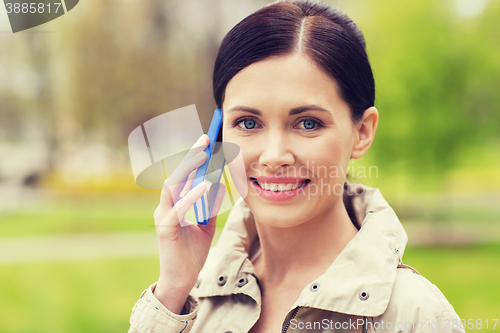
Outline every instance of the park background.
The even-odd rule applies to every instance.
[[[126,332],[132,307],[143,290],[158,279],[158,257],[152,217],[159,200],[159,191],[140,189],[134,182],[127,150],[127,135],[141,123],[163,113],[195,103],[206,132],[214,107],[211,74],[218,46],[225,33],[238,21],[268,2],[244,0],[141,0],[84,0],[64,16],[36,28],[12,35],[5,10],[0,13],[0,332]],[[366,38],[377,87],[376,105],[381,116],[374,144],[365,156],[352,162],[354,180],[380,189],[400,218],[410,238],[403,260],[440,288],[462,319],[482,320],[482,326],[467,331],[485,331],[487,318],[492,332],[500,331],[500,324],[492,331],[492,319],[500,318],[500,92],[500,0],[428,0],[410,1],[388,0],[324,1],[346,12],[360,27]],[[356,174],[364,166],[376,166],[377,174]],[[224,218],[219,218],[218,226],[223,227]]]

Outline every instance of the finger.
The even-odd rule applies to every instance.
[[[204,157],[200,156],[196,163],[194,160],[192,166],[188,165],[180,166],[185,162],[191,159],[199,153],[205,149],[209,142],[207,134],[202,134],[198,140],[192,147],[192,149],[188,152],[174,172],[168,179],[164,181],[160,198],[160,207],[166,206],[171,207],[175,204],[174,199],[178,202],[177,195],[181,190],[185,186],[182,186],[180,191],[178,188],[178,184],[181,183],[183,178],[186,178],[189,173],[195,168],[201,166],[204,162],[206,158],[206,152]],[[175,173],[179,168],[179,172]],[[181,170],[186,170],[182,173]],[[189,170],[190,166],[192,169]]]
[[[174,208],[178,218],[178,221],[182,221],[189,210],[194,204],[198,199],[200,199],[205,192],[206,186],[204,182],[202,182],[192,189],[181,199],[176,203],[175,202]]]
[[[190,159],[183,162],[174,170],[173,174],[169,177],[170,181],[169,182],[174,200],[179,196],[182,190],[186,185],[187,179],[189,174],[194,170],[200,167],[206,161],[207,155],[203,150]]]
[[[184,157],[181,162],[181,163],[193,157],[208,146],[209,140],[208,135],[204,134],[203,135],[202,134],[196,143],[195,143]]]
[[[170,179],[166,179],[163,184],[160,196],[160,208],[162,208],[166,206],[171,207],[174,205],[171,192],[170,187],[168,183]]]
[[[201,166],[206,161],[207,155],[204,151],[200,151],[197,155],[190,159],[182,163],[175,169],[173,173],[168,179],[168,183],[170,190],[171,196],[174,204],[179,200],[180,194],[185,187],[187,187],[188,176],[195,170]],[[192,178],[194,179],[195,174]]]
[[[196,174],[196,170],[193,170],[189,175],[186,184],[182,190],[179,195],[181,199],[183,197],[187,194],[187,193],[192,187],[194,179]]]

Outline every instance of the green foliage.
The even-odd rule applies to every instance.
[[[50,150],[52,167],[57,167],[56,156],[63,156],[75,144],[95,138],[115,148],[126,146],[128,133],[139,124],[167,111],[195,103],[198,108],[203,126],[208,126],[214,105],[211,88],[211,73],[218,46],[224,34],[240,19],[261,5],[261,1],[244,1],[229,5],[216,0],[209,3],[198,21],[186,16],[192,8],[185,2],[176,1],[160,4],[153,1],[116,3],[90,0],[71,18],[53,21],[59,37],[52,39],[41,35],[11,40],[0,57],[0,66],[18,68],[6,81],[16,81],[24,71],[30,72],[45,85],[36,96],[23,95],[13,89],[0,91],[0,100],[5,107],[0,112],[1,140],[15,140],[29,136],[24,125],[33,120],[39,125]],[[371,1],[324,0],[344,11],[359,25],[365,36],[377,86],[376,106],[381,114],[375,142],[360,163],[379,166],[381,179],[396,182],[405,190],[454,190],[461,181],[454,172],[465,167],[478,174],[483,170],[482,160],[500,161],[500,41],[498,37],[500,9],[500,1],[488,1],[485,10],[476,17],[462,17],[455,7],[456,0],[432,0],[410,1],[385,0]],[[238,15],[225,15],[228,5],[238,9]],[[478,181],[480,187],[491,183],[487,177]]]
[[[466,159],[478,161],[485,158],[484,150],[476,151],[487,143],[492,147],[485,153],[498,156],[500,149],[500,97],[497,90],[500,85],[500,43],[498,38],[500,7],[499,1],[491,1],[482,15],[474,18],[464,18],[457,14],[452,1],[434,1],[430,0],[403,2],[386,0],[374,2],[365,0],[351,16],[364,32],[377,84],[377,98],[376,105],[381,115],[375,141],[366,158],[376,165],[386,174],[408,174],[411,178],[411,188],[442,190],[450,170],[461,167],[460,162]]]

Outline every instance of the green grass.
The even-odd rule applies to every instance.
[[[132,307],[144,289],[158,277],[158,258],[139,259],[66,262],[55,262],[1,265],[0,270],[0,283],[2,291],[0,301],[0,311],[2,315],[0,322],[0,332],[16,333],[21,332],[62,332],[126,332],[128,328],[128,320]]]
[[[34,235],[52,235],[107,232],[152,230],[154,226],[153,214],[159,203],[160,191],[144,191],[138,192],[61,191],[53,193],[48,193],[37,201],[25,204],[18,208],[0,212],[0,237]],[[218,218],[217,225],[223,227],[229,211]]]
[[[431,247],[407,248],[403,258],[403,262],[413,267],[440,289],[450,302],[461,319],[491,319],[500,319],[500,289],[498,285],[500,278],[500,243],[491,243],[457,247]],[[500,332],[500,322],[494,331]],[[466,331],[477,331],[475,329]]]
[[[135,259],[9,264],[0,265],[0,284],[1,288],[0,309],[2,316],[0,323],[0,332],[17,333],[41,333],[126,332],[132,307],[144,289],[156,280],[158,273],[158,258]],[[404,256],[404,262],[416,268],[424,276],[441,289],[462,319],[491,319],[500,317],[500,290],[497,285],[500,280],[500,243],[469,247],[447,248],[442,247],[424,248],[408,248]],[[500,331],[498,324],[496,330],[491,332]]]
[[[23,203],[21,207],[7,211],[0,212],[0,233],[1,237],[10,236],[33,235],[48,235],[74,233],[144,230],[154,227],[153,213],[159,203],[159,191],[152,191],[140,193],[118,192],[85,192],[63,191],[61,192],[47,192],[37,200]]]

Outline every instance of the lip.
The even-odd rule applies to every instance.
[[[282,201],[289,200],[297,196],[304,191],[305,188],[311,183],[310,179],[304,178],[278,177],[250,177],[250,182],[252,187],[256,189],[257,193],[263,198],[272,201]],[[259,182],[280,183],[300,183],[304,181],[309,180],[307,183],[302,186],[293,190],[280,191],[276,191],[266,190],[259,186],[253,179],[257,179]]]

